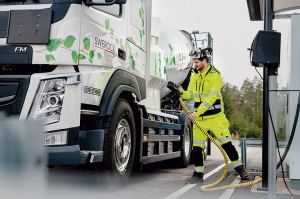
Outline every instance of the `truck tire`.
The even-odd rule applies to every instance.
[[[105,164],[106,169],[109,174],[122,179],[123,178],[125,179],[129,177],[132,171],[134,163],[135,152],[136,142],[136,137],[134,117],[132,109],[130,105],[127,100],[121,98],[117,101],[113,111],[110,123],[106,137],[105,146],[104,158]]]
[[[192,147],[192,127],[191,123],[187,117],[186,116],[184,123],[184,129],[182,140],[183,138],[182,145],[182,151],[179,163],[179,166],[184,168],[188,166],[189,166],[191,157]]]

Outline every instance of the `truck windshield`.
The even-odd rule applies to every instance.
[[[37,4],[51,4],[70,3],[80,3],[83,1],[81,0],[0,0],[0,4],[3,5],[20,5]]]

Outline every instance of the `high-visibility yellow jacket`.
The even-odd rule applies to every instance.
[[[196,117],[201,117],[206,118],[215,117],[219,113],[224,112],[224,108],[223,101],[221,93],[222,85],[222,78],[220,72],[212,65],[208,64],[208,66],[205,71],[196,73],[194,72],[191,78],[187,91],[183,91],[182,97],[184,100],[188,100],[194,104]]]

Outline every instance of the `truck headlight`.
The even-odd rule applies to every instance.
[[[44,122],[44,124],[49,124],[54,123],[59,121],[61,113],[65,90],[66,82],[67,82],[65,78],[61,78],[57,79],[53,79],[45,80],[41,81],[38,90],[36,97],[31,110],[30,117],[36,120],[40,120]]]

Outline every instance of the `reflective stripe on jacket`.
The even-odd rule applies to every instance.
[[[194,102],[195,106],[197,109],[195,113],[197,117],[202,116],[213,115],[224,111],[223,101],[221,93],[222,83],[222,78],[220,72],[212,65],[208,64],[208,66],[204,72],[193,73],[187,91],[183,91],[182,97],[184,100],[188,100]]]

